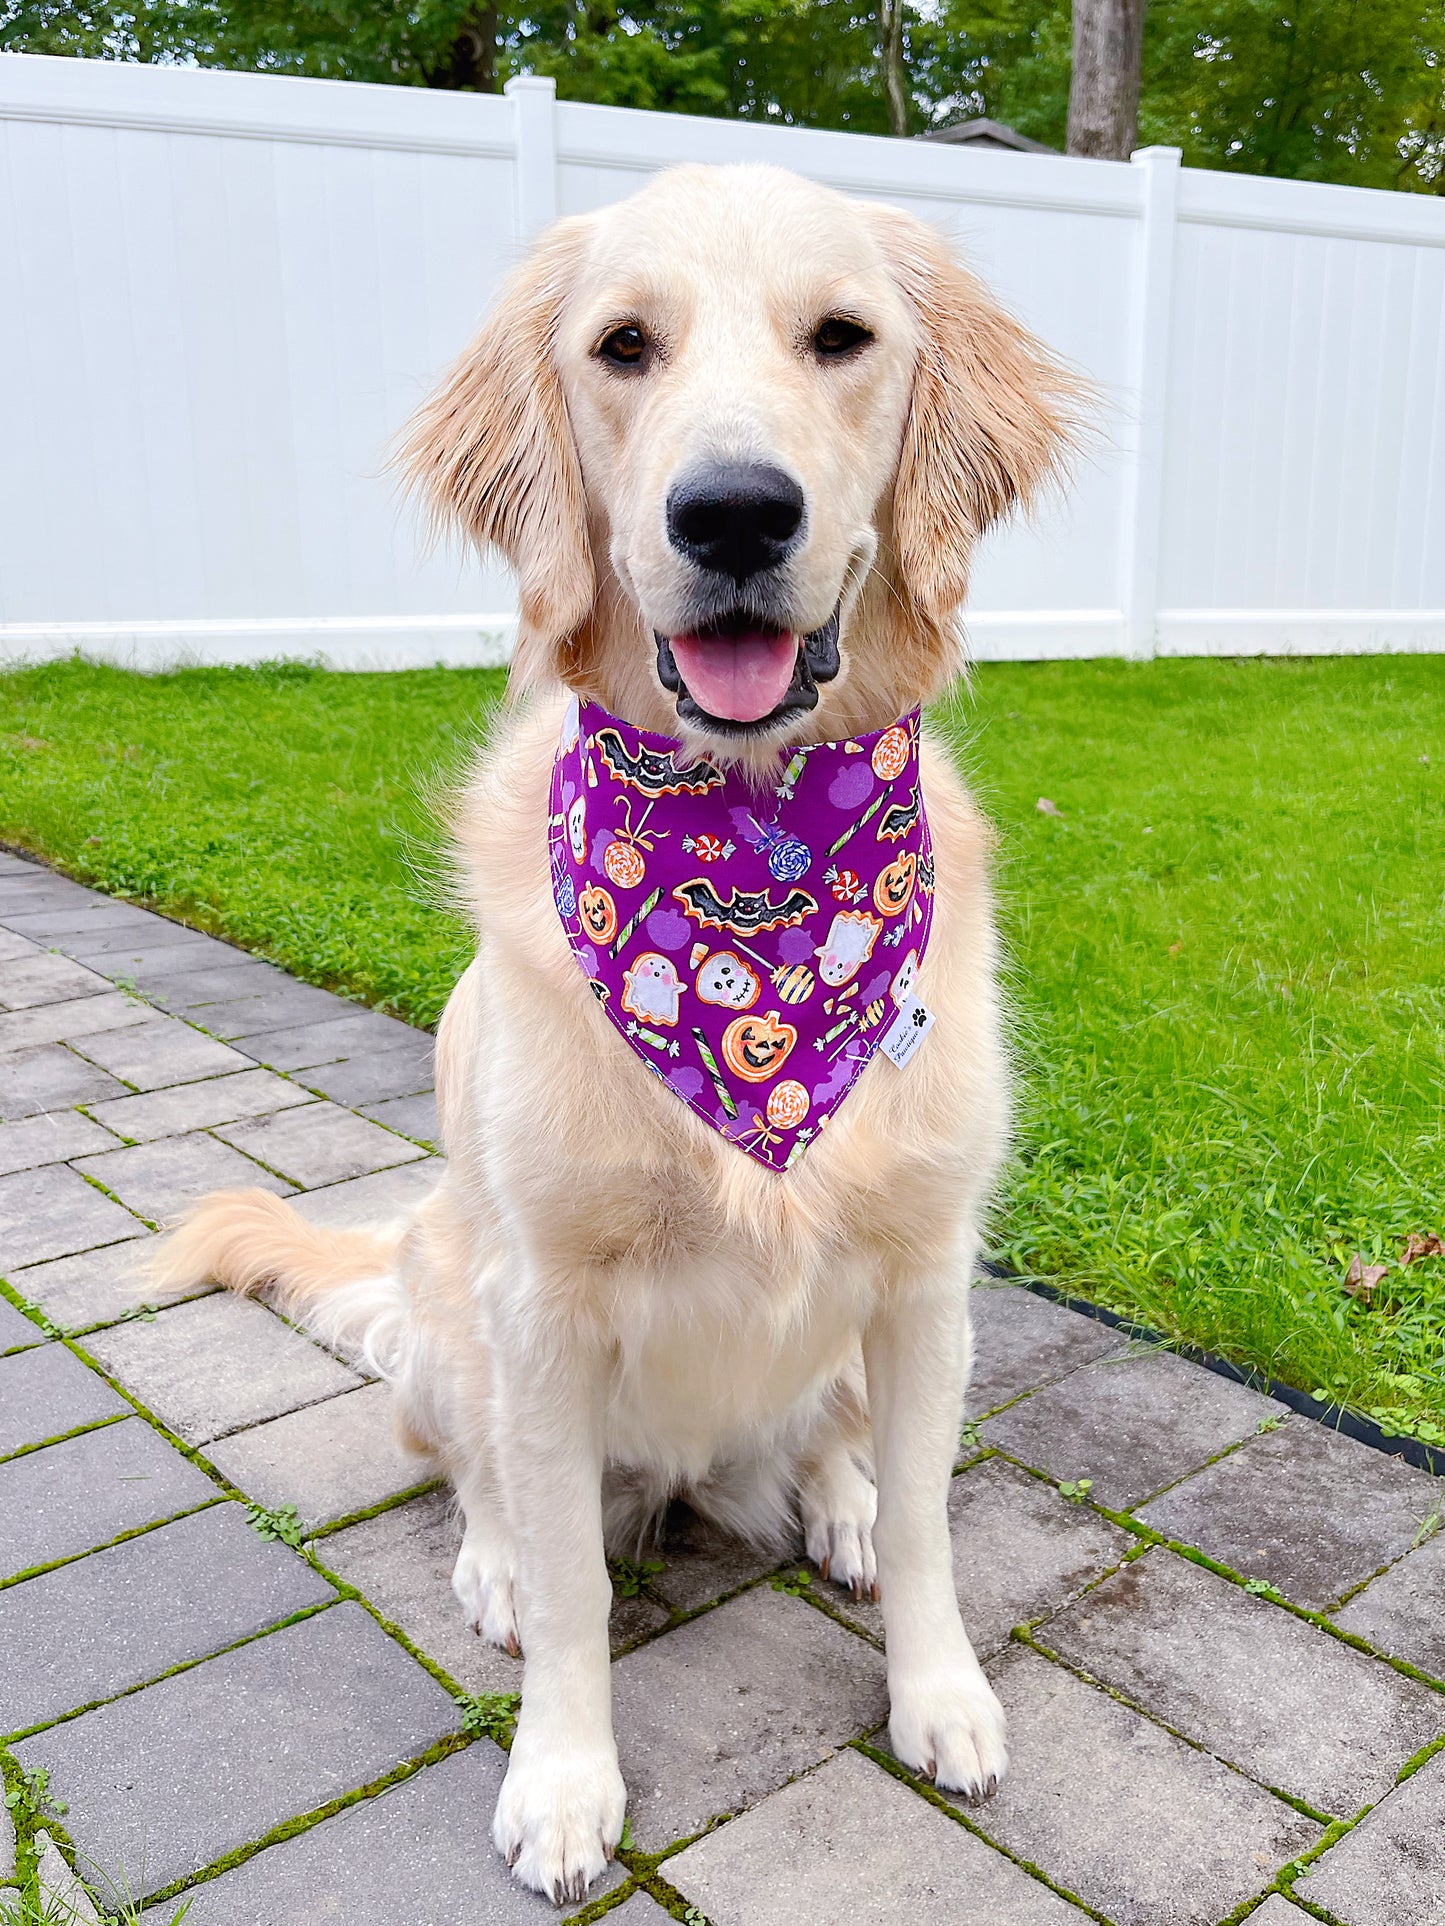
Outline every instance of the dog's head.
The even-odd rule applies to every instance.
[[[898,210],[856,201],[774,169],[685,167],[662,175],[630,199],[552,228],[507,286],[477,339],[413,422],[401,459],[438,518],[503,553],[519,573],[522,623],[512,679],[518,687],[556,675],[636,724],[691,738],[716,759],[880,726],[934,692],[959,664],[953,616],[966,596],[969,556],[979,533],[1048,480],[1069,446],[1077,384],[953,259],[935,230]]]

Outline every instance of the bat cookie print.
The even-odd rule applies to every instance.
[[[553,774],[551,856],[555,900],[568,943],[596,995],[596,1011],[683,1103],[738,1150],[779,1173],[797,1164],[845,1099],[913,995],[926,952],[932,905],[932,849],[920,776],[917,714],[869,736],[781,751],[771,779],[685,757],[678,743],[620,723],[595,704],[584,701],[565,724]]]

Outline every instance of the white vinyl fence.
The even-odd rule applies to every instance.
[[[1184,170],[1171,150],[1145,150],[1128,165],[712,121],[556,102],[549,81],[518,80],[500,97],[0,54],[0,660],[81,650],[141,666],[318,655],[350,668],[504,659],[513,598],[506,576],[449,555],[427,555],[383,468],[388,440],[461,344],[527,238],[555,216],[609,203],[672,162],[767,160],[932,218],[1028,323],[1103,386],[1111,401],[1104,442],[1066,505],[991,540],[978,568],[968,628],[979,658],[1445,649],[1445,200]]]

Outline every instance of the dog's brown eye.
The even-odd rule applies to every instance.
[[[595,351],[599,357],[621,367],[632,367],[641,362],[647,347],[647,341],[642,329],[634,324],[627,324],[614,329],[603,338]]]
[[[843,316],[830,316],[820,323],[813,335],[812,344],[816,353],[825,358],[838,358],[849,354],[873,340],[872,332],[860,323]]]

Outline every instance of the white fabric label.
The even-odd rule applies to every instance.
[[[896,1018],[878,1045],[883,1054],[900,1070],[909,1063],[934,1021],[934,1016],[916,996],[910,994],[901,1004]]]

